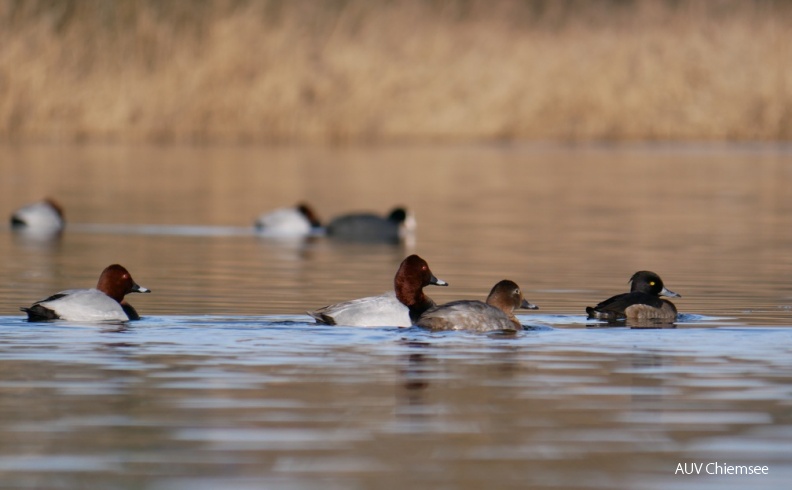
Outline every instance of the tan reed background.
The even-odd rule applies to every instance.
[[[268,142],[332,143],[441,141],[582,140],[789,140],[792,136],[792,6],[789,2],[765,0],[656,1],[354,0],[288,0],[182,2],[175,0],[0,0],[0,142],[184,142],[207,143]]]

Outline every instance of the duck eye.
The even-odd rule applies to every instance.
[[[656,283],[654,281],[650,281],[649,284],[651,286],[655,286]]]

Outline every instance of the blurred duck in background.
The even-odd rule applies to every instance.
[[[322,231],[321,223],[314,209],[309,205],[305,203],[300,203],[293,207],[286,207],[277,209],[260,215],[256,220],[254,225],[257,232],[267,236],[278,237],[301,237],[316,234]]]
[[[48,198],[41,201],[25,205],[14,212],[11,216],[10,221],[13,230],[38,231],[56,233],[62,231],[65,225],[65,221],[63,209],[57,202],[52,199]]]
[[[53,199],[48,198],[43,200],[26,205],[14,211],[10,218],[11,229],[25,242],[34,243],[53,243],[58,241],[65,227],[64,209]]]
[[[416,224],[414,216],[403,207],[396,207],[386,216],[382,216],[372,213],[354,213],[338,216],[328,223],[325,231],[330,238],[346,241],[377,243],[406,243],[411,244],[414,240],[414,235]]]
[[[340,241],[367,243],[414,244],[414,237],[416,222],[413,214],[404,207],[395,207],[388,215],[384,216],[369,212],[359,212],[343,214],[334,218],[324,227],[313,207],[304,202],[292,207],[279,208],[262,214],[255,220],[254,226],[257,232],[264,237],[282,237],[287,238],[313,236],[324,234],[333,239]]]

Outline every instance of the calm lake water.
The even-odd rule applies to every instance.
[[[35,242],[0,228],[0,489],[366,489],[370,488],[699,489],[788,488],[792,472],[792,155],[791,147],[666,145],[575,148],[537,145],[492,147],[267,148],[263,147],[7,147],[0,149],[0,209],[5,217],[21,205],[50,195],[65,205],[69,226],[58,242]],[[418,252],[451,287],[426,289],[436,301],[483,297],[502,277],[516,280],[539,310],[518,316],[528,329],[515,336],[425,332],[418,329],[329,327],[314,325],[304,311],[334,302],[387,291],[403,257]],[[324,220],[353,209],[385,212],[398,203],[413,209],[419,224],[415,244],[402,246],[341,244],[325,238],[287,242],[255,236],[250,225],[260,212],[300,201],[312,202]],[[18,308],[62,289],[93,286],[104,266],[119,261],[153,294],[129,297],[144,319],[127,325],[27,324]],[[607,328],[585,319],[584,308],[628,288],[628,277],[640,269],[655,270],[681,298],[674,300],[682,315],[673,329]],[[713,474],[729,466],[767,466],[762,475]]]

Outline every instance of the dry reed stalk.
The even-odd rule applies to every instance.
[[[244,1],[170,2],[122,0],[114,2],[76,1],[7,1],[0,6],[0,141],[76,142],[83,141],[140,142],[288,142],[343,143],[391,141],[596,140],[789,140],[792,136],[792,9],[782,2],[755,1],[601,2],[422,1],[396,2],[355,0],[334,2],[288,1]]]

